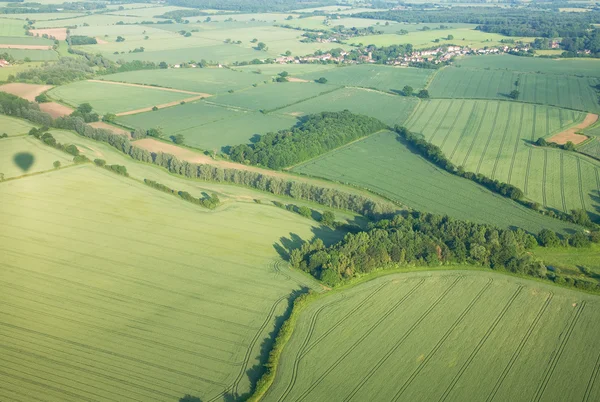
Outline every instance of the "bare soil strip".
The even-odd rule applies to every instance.
[[[582,122],[577,125],[555,135],[548,139],[548,142],[552,142],[561,145],[565,144],[569,141],[576,145],[585,141],[588,137],[584,135],[575,133],[584,129],[594,124],[598,119],[598,115],[593,114],[589,113]]]
[[[0,86],[0,91],[9,93],[20,97],[28,100],[32,102],[35,100],[35,97],[48,90],[54,86],[48,85],[27,84],[23,83],[10,83]]]
[[[52,46],[46,45],[26,45],[4,44],[0,44],[0,48],[3,49],[15,49],[36,50],[48,50],[52,49]]]
[[[204,95],[199,95],[201,96],[197,96],[181,100],[155,106],[159,109],[175,106],[178,105],[182,102],[190,102],[195,101],[201,99],[205,97]],[[148,107],[130,111],[115,114],[117,116],[124,116],[136,114],[146,112],[152,111],[154,106]]]
[[[40,110],[48,114],[54,118],[56,118],[70,115],[73,111],[73,109],[67,106],[54,102],[44,103],[40,104]]]
[[[52,37],[56,38],[58,40],[66,40],[67,34],[67,28],[48,28],[44,29],[37,29],[31,30],[31,31],[35,37],[39,35],[41,37],[45,34]]]
[[[158,90],[172,92],[189,94],[198,95],[204,97],[208,97],[212,96],[211,94],[195,92],[183,90],[174,89],[170,88],[159,87],[148,85],[137,84],[127,83],[112,81],[98,80],[90,79],[89,82],[102,83],[107,84],[127,86],[144,88]]]
[[[293,77],[288,77],[288,81],[291,82],[303,82],[301,83],[311,82],[309,81],[304,79]]]
[[[94,38],[97,40],[97,44],[101,45],[108,44],[109,42],[99,38],[99,37]]]
[[[126,137],[131,137],[130,132],[124,129],[108,124],[104,122],[93,122],[95,123],[90,123],[89,125],[95,128],[99,128],[104,129],[111,131],[116,134],[123,135],[128,136]]]

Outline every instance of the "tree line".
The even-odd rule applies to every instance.
[[[216,192],[211,195],[206,194],[199,198],[194,197],[187,192],[183,191],[179,191],[172,189],[167,186],[152,180],[148,179],[144,179],[144,183],[149,186],[163,192],[179,196],[181,198],[187,201],[204,207],[210,209],[214,209],[220,204],[220,200]]]
[[[294,165],[322,154],[346,144],[352,141],[386,128],[385,124],[374,118],[361,115],[354,114],[347,110],[339,112],[324,112],[308,116],[295,127],[274,133],[268,133],[259,137],[258,141],[250,145],[244,144],[232,147],[229,152],[230,157],[233,161],[264,166],[274,169],[279,169]]]
[[[381,269],[391,269],[406,266],[439,266],[451,264],[469,264],[566,283],[567,279],[550,270],[540,261],[535,259],[528,250],[540,245],[570,244],[575,247],[586,247],[591,241],[600,242],[599,232],[589,235],[579,232],[561,241],[554,232],[544,230],[535,236],[522,230],[500,229],[489,225],[472,223],[458,220],[449,217],[417,212],[409,212],[371,223],[369,229],[353,234],[348,234],[339,242],[328,247],[319,239],[303,243],[301,247],[290,251],[290,262],[293,267],[309,273],[329,286],[334,286],[352,278]],[[587,289],[600,290],[598,285],[591,281],[581,280],[576,286]],[[548,236],[556,239],[557,243],[548,242]]]

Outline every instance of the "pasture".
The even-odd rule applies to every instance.
[[[534,250],[534,255],[542,259],[544,263],[551,266],[558,272],[564,275],[571,275],[582,279],[587,277],[583,272],[585,268],[590,270],[596,281],[600,279],[600,246],[597,244],[591,244],[590,247],[576,249],[568,247],[540,247]]]
[[[153,85],[183,90],[201,92],[213,94],[224,93],[230,90],[235,91],[252,86],[253,84],[262,83],[267,77],[261,75],[248,72],[246,73],[234,71],[229,69],[207,68],[186,68],[182,69],[169,69],[145,70],[107,75],[99,78],[104,80],[149,85]]]
[[[600,77],[600,60],[583,58],[579,59],[554,59],[527,57],[523,57],[508,55],[489,55],[485,56],[468,56],[457,60],[455,64],[458,66],[471,68],[488,69],[495,69],[526,72],[534,72],[550,74],[569,75]]]
[[[547,208],[567,212],[575,208],[586,209],[597,221],[600,217],[596,215],[599,204],[597,195],[600,188],[600,163],[572,152],[567,152],[556,149],[532,147],[532,143],[540,137],[547,137],[583,120],[584,114],[574,111],[545,106],[502,101],[450,100],[429,100],[421,103],[407,124],[407,128],[414,132],[423,134],[425,139],[440,147],[447,157],[457,166],[463,166],[465,170],[483,174],[494,179],[512,184],[523,190],[526,197]]]
[[[193,96],[187,93],[183,93],[163,90],[159,88],[141,87],[103,83],[101,82],[81,81],[54,88],[47,94],[55,100],[59,100],[72,106],[76,107],[84,103],[90,103],[95,111],[101,114],[127,112],[168,103],[180,101]]]
[[[0,18],[0,36],[23,37],[25,37],[25,30],[23,27],[23,21],[5,18]]]
[[[54,61],[58,60],[58,53],[53,50],[22,49],[13,49],[15,48],[7,49],[0,49],[2,53],[7,53],[13,57],[14,59],[23,61],[27,58],[31,61]]]
[[[309,305],[299,318],[294,332],[281,357],[276,378],[264,401],[368,400],[403,401],[423,400],[531,401],[599,400],[600,384],[597,380],[600,358],[596,347],[600,313],[597,297],[535,282],[481,271],[439,271],[435,272],[407,273],[381,277],[341,292],[334,292]]]
[[[537,233],[544,227],[560,232],[573,228],[570,224],[543,216],[499,195],[493,193],[471,181],[450,174],[436,167],[410,150],[400,142],[397,135],[391,132],[383,132],[375,134],[300,165],[294,168],[293,172],[324,178],[370,190],[417,210],[443,215],[474,222],[486,223],[502,227],[520,227],[528,231]]]
[[[520,92],[518,100],[524,102],[550,105],[598,113],[600,109],[597,99],[598,95],[594,87],[600,83],[600,78],[588,77],[579,77],[571,75],[563,75],[528,73],[506,70],[494,70],[447,67],[437,73],[428,88],[431,98],[443,98],[508,99],[511,91],[516,89]]]
[[[343,88],[296,104],[279,110],[273,113],[298,117],[304,115],[323,112],[324,111],[341,111],[347,109],[354,113],[374,117],[391,126],[396,124],[403,125],[417,105],[417,99],[404,97],[361,88]]]
[[[27,134],[34,125],[26,120],[11,117],[4,115],[0,115],[0,134],[8,134],[8,136],[14,136],[23,135]]]
[[[2,232],[2,279],[0,286],[4,299],[0,312],[2,362],[0,400],[16,400],[39,394],[49,401],[114,400],[177,400],[188,393],[206,400],[223,400],[249,392],[250,382],[260,376],[261,348],[269,344],[270,334],[286,308],[290,294],[314,285],[311,279],[286,269],[274,248],[284,238],[310,238],[321,231],[308,220],[277,208],[251,203],[237,203],[209,211],[99,168],[87,165],[2,183],[0,187],[3,203],[0,213],[4,228],[11,230]]]
[[[315,80],[321,77],[325,77],[328,81],[328,84],[371,88],[384,91],[400,91],[406,84],[416,89],[422,89],[426,85],[429,78],[433,70],[404,67],[393,67],[377,65],[370,65],[362,64],[360,65],[350,66],[334,68],[326,71],[322,71],[300,75],[299,77],[309,80]]]
[[[52,47],[55,41],[47,39],[40,37],[31,37],[27,36],[23,37],[5,36],[0,36],[0,49],[3,48],[3,45],[30,45],[34,46],[39,45],[43,45]]]
[[[185,144],[203,149],[221,151],[223,147],[249,142],[254,135],[289,128],[297,122],[294,117],[239,110],[239,109],[224,107],[203,101],[199,101],[157,111],[119,117],[118,122],[129,127],[147,129],[161,127],[166,137],[178,134],[185,135]]]
[[[38,172],[51,170],[54,169],[53,163],[58,160],[63,167],[72,164],[72,156],[44,144],[38,139],[27,136],[19,136],[0,139],[0,173],[3,173],[5,179]],[[13,125],[11,126],[16,129],[22,134],[20,127]],[[4,132],[5,128],[3,126],[0,130],[0,134]],[[1,124],[5,120],[0,120]]]

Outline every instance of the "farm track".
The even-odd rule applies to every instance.
[[[456,374],[438,401],[442,402],[446,400],[464,373],[470,365],[480,350],[494,331],[499,323],[502,319],[522,290],[524,286],[520,285],[510,298],[507,303],[475,347],[467,359]]]
[[[499,112],[500,108],[500,102],[498,102],[492,125],[492,127],[489,134],[485,145],[480,158],[476,171],[476,173],[480,173],[481,166],[486,155],[487,151],[488,148],[491,141],[492,137],[491,133],[493,133],[495,129],[497,122]]]
[[[484,121],[484,116],[486,116],[486,114],[488,107],[489,103],[486,102],[482,115],[481,119],[475,132],[472,140],[468,150],[465,156],[463,161],[462,166],[466,167],[467,162],[469,158],[471,152],[477,139],[482,126]]]
[[[359,305],[352,309],[344,316],[320,336],[311,344],[310,343],[318,317],[325,307],[329,307],[333,304],[343,300],[343,299],[325,305],[318,309],[312,316],[309,326],[309,331],[297,353],[296,354],[292,371],[292,377],[281,396],[279,397],[278,402],[284,401],[295,385],[297,380],[298,370],[300,362],[311,350],[331,333],[364,305],[368,301],[371,299],[385,287],[389,284],[389,282],[385,282],[363,299]],[[419,287],[425,282],[422,279],[405,297],[409,296]]]
[[[156,105],[151,107],[147,107],[129,111],[118,113],[115,116],[120,117],[131,115],[147,112],[153,111],[155,106],[158,110],[179,105],[183,102],[187,103],[195,101],[200,100],[206,97],[205,95],[199,95],[184,99],[163,104]]]
[[[492,402],[505,379],[519,357],[537,325],[549,306],[554,296],[554,293],[550,292],[545,302],[528,328],[525,334],[511,357],[511,358],[503,370],[492,390],[486,399],[486,402]]]
[[[401,338],[397,340],[392,348],[387,351],[384,355],[368,372],[351,392],[343,401],[346,402],[350,401],[376,372],[396,351],[413,332],[438,305],[450,291],[453,287],[451,284],[428,308],[406,331]]]
[[[513,104],[509,104],[509,112],[506,125],[503,134],[499,147],[496,158],[495,157],[494,165],[492,169],[491,178],[495,179],[496,170],[500,159],[503,152],[504,144],[510,127],[509,122],[511,122],[511,118],[513,110]],[[522,122],[522,117],[523,109],[521,105],[521,120]]]
[[[465,133],[467,133],[471,128],[474,123],[474,121],[476,118],[474,113],[476,108],[477,104],[476,102],[473,102],[473,106],[471,110],[469,115],[469,119],[467,121],[463,130],[461,130],[461,133],[450,155],[450,160],[454,160],[454,156],[462,141],[464,137]]]
[[[586,209],[585,201],[585,197],[583,187],[583,178],[581,168],[581,159],[578,157],[576,157],[577,166],[578,180],[578,186],[581,204],[582,209]]]
[[[544,158],[543,171],[542,190],[543,202],[543,206],[546,207],[548,206],[547,201],[546,191],[547,173],[547,166],[548,158],[547,149],[544,149]]]
[[[586,302],[584,300],[573,316],[573,318],[569,323],[558,346],[554,351],[548,367],[540,383],[532,400],[536,402],[540,401],[559,361],[577,322],[579,319],[586,306]]]
[[[512,155],[511,162],[509,170],[507,183],[511,184],[513,170],[520,143],[522,132],[524,116],[525,112],[523,107],[521,105],[521,116],[516,140]]]
[[[300,395],[296,400],[296,402],[304,400],[312,390],[322,382],[346,357],[380,325],[408,298],[408,294],[396,303],[384,314],[365,332],[361,336],[357,341],[353,344],[331,365],[321,374],[321,376],[308,387],[305,392]],[[432,308],[439,303],[448,292],[454,288],[463,277],[459,275],[452,284],[450,284],[438,299],[434,302],[434,306]]]
[[[564,156],[563,152],[560,152],[560,158],[559,156],[560,164],[560,192],[561,196],[562,208],[563,212],[567,212],[566,201],[565,193],[564,164]]]
[[[588,381],[584,395],[582,399],[582,402],[587,402],[590,400],[591,394],[600,371],[600,353],[599,353],[593,370]]]
[[[531,159],[533,151],[533,149],[529,147],[528,152],[528,157],[527,161],[525,178],[524,187],[524,193],[527,197],[528,193],[528,185],[530,173],[531,163]]]
[[[476,295],[447,330],[434,347],[427,355],[423,361],[410,375],[391,400],[395,402],[399,400],[402,395],[414,380],[427,365],[435,355],[451,334],[464,319],[472,309],[479,301],[482,296],[493,283],[493,279],[490,278],[487,283]]]
[[[116,85],[132,87],[136,87],[163,91],[181,93],[195,95],[200,95],[204,97],[208,97],[212,96],[211,94],[189,91],[163,87],[149,85],[130,83],[115,81],[89,79],[88,82],[107,84],[112,85]]]

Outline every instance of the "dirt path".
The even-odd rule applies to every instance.
[[[40,106],[40,110],[50,115],[55,118],[66,116],[71,114],[74,110],[67,106],[54,102],[49,102],[47,103],[42,103],[38,106]]]
[[[95,128],[99,128],[104,129],[111,131],[116,134],[123,135],[128,136],[126,137],[131,137],[131,136],[130,132],[124,129],[108,124],[104,122],[100,121],[100,122],[89,123],[89,125]]]
[[[52,49],[52,46],[44,45],[18,45],[0,44],[0,49],[15,49],[36,50],[48,50]]]
[[[66,40],[67,34],[67,29],[65,28],[48,28],[44,29],[37,29],[31,30],[34,36],[39,35],[40,37],[46,34],[49,36],[56,38],[58,40]]]
[[[296,82],[305,83],[310,82],[310,81],[303,79],[295,77],[288,77],[288,81],[291,82]]]
[[[189,94],[196,95],[204,97],[208,97],[212,96],[211,94],[195,92],[183,90],[174,89],[170,88],[159,87],[148,85],[137,84],[112,81],[98,80],[91,79],[87,81],[89,82],[102,83],[107,84],[127,86],[144,88],[158,90],[172,92]]]
[[[0,91],[9,93],[20,97],[28,100],[34,103],[35,97],[48,90],[54,86],[48,85],[27,84],[23,83],[9,83],[11,84],[0,85]]]
[[[193,97],[184,99],[179,101],[174,101],[169,103],[158,105],[154,105],[159,109],[161,109],[178,105],[182,102],[190,102],[202,99],[206,96],[201,95]],[[152,111],[155,106],[152,106],[131,111],[119,113],[116,114],[116,116],[124,116],[136,114],[146,112]]]
[[[569,141],[576,145],[585,141],[588,137],[581,134],[577,134],[576,132],[584,129],[594,124],[598,119],[598,115],[594,114],[588,113],[582,122],[577,125],[555,135],[548,139],[548,142],[552,142],[561,145],[565,144]]]

